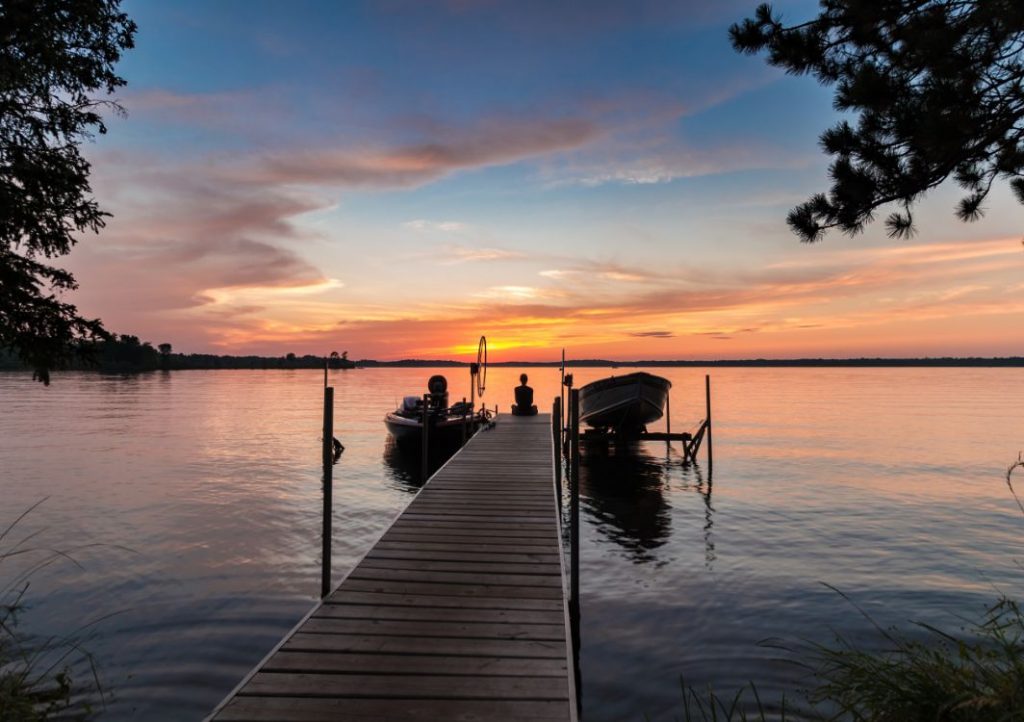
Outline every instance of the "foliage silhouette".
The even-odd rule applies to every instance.
[[[821,147],[834,158],[830,168],[831,188],[828,194],[817,194],[791,211],[787,219],[791,229],[805,242],[819,241],[828,229],[837,228],[849,235],[859,234],[881,206],[894,203],[899,207],[884,221],[891,237],[907,238],[915,232],[911,208],[928,191],[952,176],[965,192],[955,212],[962,221],[974,221],[984,214],[983,204],[997,178],[1008,180],[1018,200],[1024,204],[1024,3],[1012,0],[823,0],[817,19],[786,27],[767,3],[758,7],[754,16],[730,27],[732,46],[744,53],[767,51],[767,62],[794,74],[813,74],[822,84],[835,86],[834,108],[857,115],[856,126],[844,119],[821,135]]]
[[[89,181],[90,164],[83,158],[79,146],[95,132],[106,133],[101,111],[124,112],[116,102],[105,98],[126,82],[112,70],[124,51],[132,47],[136,26],[119,8],[119,0],[5,0],[0,6],[0,247],[0,347],[13,350],[45,385],[49,383],[51,370],[62,366],[86,347],[74,341],[107,338],[100,320],[82,318],[75,306],[62,300],[62,293],[78,287],[71,273],[41,261],[68,253],[83,231],[99,232],[107,215],[91,196]]]

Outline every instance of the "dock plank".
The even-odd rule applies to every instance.
[[[462,721],[576,720],[560,541],[552,473],[550,416],[528,418],[502,417],[496,427],[480,433],[433,476],[334,592],[321,602],[212,713],[209,720],[308,722],[319,720],[447,720]]]

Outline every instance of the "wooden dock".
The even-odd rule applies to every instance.
[[[554,481],[550,415],[526,418],[502,416],[495,428],[480,432],[430,479],[405,510],[334,591],[308,614],[211,714],[210,720],[294,721],[333,720],[524,720],[576,720],[575,689]]]

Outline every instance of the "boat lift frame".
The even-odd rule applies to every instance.
[[[710,376],[705,374],[705,389],[706,411],[705,418],[701,420],[695,431],[671,433],[671,410],[670,393],[666,400],[666,432],[650,432],[645,429],[637,431],[626,432],[604,429],[588,429],[579,433],[579,442],[584,443],[631,443],[637,441],[664,441],[669,444],[674,441],[681,441],[684,454],[684,463],[697,463],[697,456],[704,441],[707,440],[707,461],[709,469],[713,467],[711,397],[710,388]],[[563,384],[571,390],[573,385],[573,374],[565,374]],[[569,443],[569,429],[565,428],[563,433],[564,445]],[[565,420],[571,424],[571,419]]]

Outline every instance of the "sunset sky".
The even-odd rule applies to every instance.
[[[952,215],[959,192],[952,184],[936,191],[917,210],[919,233],[911,241],[888,240],[880,223],[853,240],[833,232],[820,245],[801,245],[784,224],[787,209],[827,185],[827,159],[816,146],[818,133],[835,120],[830,91],[731,50],[726,27],[752,13],[756,1],[506,2],[482,0],[343,2],[124,2],[139,27],[135,45],[118,68],[129,84],[119,96],[129,114],[87,148],[98,202],[115,215],[100,236],[86,236],[66,262],[82,284],[71,300],[112,329],[186,352],[323,354],[347,350],[351,358],[463,358],[486,333],[495,360],[554,360],[564,345],[569,356],[620,359],[984,355],[1024,353],[1024,212],[1003,184],[994,191],[982,221],[964,225]],[[815,2],[775,3],[792,22],[813,16]]]

